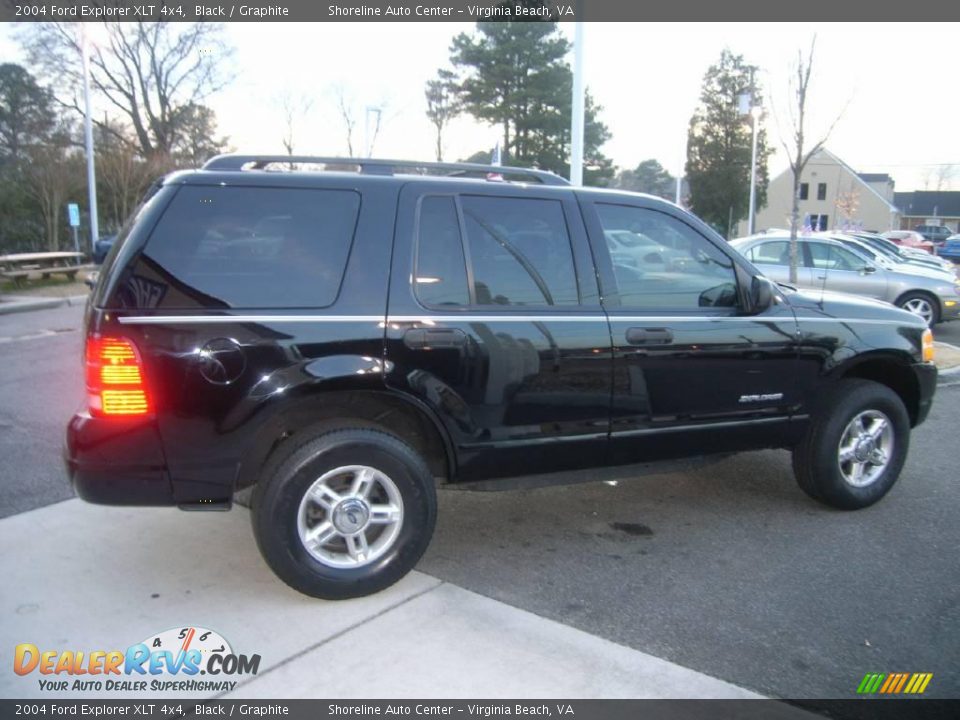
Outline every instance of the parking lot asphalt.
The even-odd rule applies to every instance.
[[[430,576],[563,624],[771,696],[800,698],[851,697],[865,672],[934,672],[927,696],[960,698],[960,566],[955,555],[960,537],[957,459],[953,437],[960,418],[960,385],[941,385],[930,419],[914,433],[910,456],[900,482],[881,504],[853,514],[826,509],[809,500],[795,486],[785,451],[743,454],[696,471],[569,486],[481,493],[450,489],[441,492],[437,533],[418,569]],[[0,360],[5,368],[0,384],[0,483],[0,516],[10,516],[70,497],[59,458],[64,423],[81,399],[79,308],[62,308],[0,318]],[[938,327],[937,338],[960,345],[960,323]],[[90,563],[108,563],[109,557],[90,552]],[[212,517],[193,513],[189,519],[199,526]]]

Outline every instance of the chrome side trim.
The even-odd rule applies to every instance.
[[[373,322],[382,323],[386,320],[384,315],[273,315],[261,314],[259,315],[186,315],[162,316],[126,316],[118,318],[120,324],[141,325],[164,324],[212,324],[235,323],[285,323],[348,322]]]
[[[793,419],[788,415],[740,420],[712,421],[705,421],[701,423],[651,428],[642,428],[633,430],[615,431],[611,433],[611,439],[637,436],[652,435],[677,432],[684,432],[696,430],[713,430],[730,427],[747,426],[787,422]]]
[[[606,315],[465,315],[401,315],[385,317],[378,315],[281,315],[259,314],[255,315],[181,315],[123,316],[119,318],[119,323],[133,325],[174,324],[272,323],[341,323],[345,322],[412,323],[490,322],[592,322],[608,320]],[[644,323],[689,322],[792,322],[792,317],[771,318],[740,316],[634,316],[610,315],[610,321]],[[797,322],[829,322],[859,324],[876,324],[906,326],[912,325],[899,320],[854,318],[798,317]],[[926,327],[916,323],[916,327]]]

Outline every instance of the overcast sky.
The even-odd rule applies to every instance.
[[[839,23],[673,24],[587,23],[585,27],[585,79],[613,136],[604,151],[621,167],[631,167],[652,156],[674,173],[681,163],[689,117],[697,103],[703,74],[725,46],[762,68],[760,79],[784,119],[788,79],[796,63],[798,49],[808,47],[814,32],[818,38],[811,94],[810,136],[823,132],[843,106],[849,104],[827,146],[860,172],[890,172],[900,190],[923,189],[924,175],[934,164],[960,164],[960,95],[956,82],[960,61],[957,43],[959,24],[845,24]],[[283,122],[278,99],[284,93],[312,98],[313,109],[296,130],[297,152],[340,155],[346,152],[344,126],[335,109],[338,87],[353,103],[358,122],[354,147],[362,146],[367,106],[383,106],[383,126],[373,152],[377,156],[434,159],[434,133],[425,116],[424,83],[448,63],[450,41],[457,32],[473,30],[472,23],[401,23],[226,23],[226,36],[236,50],[231,62],[236,81],[209,101],[234,149],[244,152],[280,152]],[[498,131],[463,118],[447,131],[445,159],[457,159],[496,142]],[[21,61],[13,25],[0,29],[0,58]],[[779,143],[770,165],[774,175],[786,166],[785,154]],[[772,141],[779,135],[773,116],[767,118]],[[573,24],[562,24],[562,31],[572,38]],[[960,189],[960,170],[951,187]]]

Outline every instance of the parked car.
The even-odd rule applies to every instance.
[[[879,235],[858,231],[851,231],[846,234],[863,240],[872,247],[885,253],[895,261],[924,267],[954,271],[952,263],[936,255],[932,255],[924,251],[900,246],[890,240]]]
[[[934,254],[935,250],[934,244],[923,237],[920,233],[913,231],[894,230],[883,233],[882,236],[901,246],[908,248],[918,249],[930,254]]]
[[[252,532],[267,563],[287,584],[308,595],[336,599],[366,595],[393,584],[413,567],[431,539],[437,511],[436,486],[534,473],[560,484],[582,469],[640,463],[650,473],[658,461],[762,448],[791,448],[798,485],[814,500],[849,511],[876,503],[892,488],[905,462],[911,432],[929,413],[936,385],[932,333],[918,316],[870,299],[778,287],[699,219],[666,201],[633,193],[575,187],[547,172],[498,166],[270,156],[220,156],[198,170],[170,174],[155,186],[107,259],[85,315],[86,399],[68,424],[65,455],[70,479],[82,499],[108,504],[177,506],[186,510],[228,509],[237,491],[252,487]],[[633,233],[682,254],[685,262],[647,271],[621,246],[615,260],[606,233]],[[271,249],[257,253],[259,227]]]
[[[890,255],[872,245],[862,238],[842,233],[822,233],[817,236],[834,240],[862,255],[869,261],[878,265],[885,269],[908,274],[912,274],[941,279],[951,283],[957,278],[952,266],[944,267],[938,264],[923,265],[918,262],[905,261],[896,255]]]
[[[943,244],[954,232],[947,227],[942,225],[918,225],[913,229],[922,235],[927,240],[938,246]]]
[[[960,234],[956,234],[949,237],[944,244],[939,250],[938,254],[942,258],[953,263],[960,263]]]
[[[960,312],[960,279],[939,270],[924,271],[919,268],[902,271],[899,266],[885,267],[873,262],[864,254],[835,240],[820,236],[805,236],[797,239],[802,262],[798,268],[798,283],[800,287],[826,291],[844,292],[885,301],[918,315],[930,326],[942,321],[956,319]],[[769,277],[779,282],[789,282],[789,237],[766,235],[734,240],[731,244]]]
[[[113,245],[116,239],[116,235],[101,236],[94,244],[93,257],[93,262],[98,265],[102,264]]]
[[[649,271],[667,271],[675,269],[682,270],[684,265],[690,261],[690,257],[687,253],[656,242],[642,234],[624,230],[619,231],[605,231],[605,235],[612,260],[616,264],[625,264],[640,270]]]

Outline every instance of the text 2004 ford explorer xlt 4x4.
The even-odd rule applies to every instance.
[[[286,583],[314,597],[345,598],[377,592],[409,572],[429,544],[436,515],[435,484],[574,470],[762,448],[791,448],[798,485],[812,497],[837,508],[858,509],[880,500],[896,481],[906,458],[911,431],[929,412],[936,381],[931,334],[920,318],[884,303],[776,287],[698,219],[666,201],[630,193],[574,188],[547,172],[499,167],[277,157],[221,156],[198,171],[176,173],[161,180],[114,245],[89,304],[86,319],[86,405],[69,423],[66,454],[70,477],[79,495],[92,502],[225,509],[236,491],[253,486],[252,527],[265,560]]]

